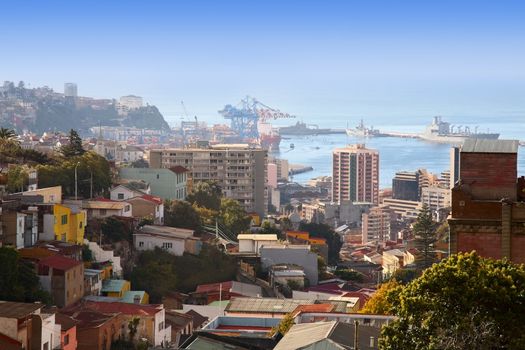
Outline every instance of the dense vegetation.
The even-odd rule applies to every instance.
[[[230,280],[235,278],[237,266],[234,259],[226,255],[213,246],[204,245],[198,256],[187,254],[183,256],[175,256],[163,250],[158,248],[153,251],[146,251],[140,254],[136,266],[129,277],[134,289],[147,291],[152,302],[161,302],[162,296],[166,295],[168,292],[175,291],[187,292],[195,290],[196,286],[200,284],[211,283]]]
[[[405,286],[392,282],[381,288],[378,293],[369,303],[374,303],[375,307],[367,305],[366,309],[378,313],[386,313],[398,316],[397,320],[382,329],[381,349],[499,349],[525,349],[525,341],[525,269],[524,265],[516,265],[506,260],[485,259],[473,252],[454,255],[425,270],[422,275]]]
[[[0,247],[0,300],[8,301],[31,302],[39,301],[48,304],[52,301],[49,294],[41,288],[39,280],[31,264],[20,259],[18,252],[14,249],[7,247]]]
[[[326,239],[328,247],[328,264],[335,265],[339,260],[339,254],[342,244],[340,238],[330,226],[325,224],[307,223],[302,222],[300,225],[299,230],[309,232],[311,237],[318,237]]]

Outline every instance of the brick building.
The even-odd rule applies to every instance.
[[[504,140],[478,140],[467,140],[462,147],[459,154],[459,180],[452,190],[452,214],[449,219],[450,231],[450,250],[452,254],[459,252],[467,252],[475,250],[482,256],[499,259],[505,257],[517,263],[525,263],[525,181],[523,177],[517,179],[517,159],[518,141]]]

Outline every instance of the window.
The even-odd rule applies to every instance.
[[[45,342],[47,343],[44,343],[43,348],[43,350],[49,350],[49,342]]]
[[[162,248],[165,249],[171,249],[173,246],[174,245],[170,242],[165,242],[162,244]]]
[[[158,330],[161,331],[162,331],[162,330],[164,327],[164,322],[160,322],[158,326]]]
[[[144,247],[144,242],[142,241],[139,242],[139,247]]]
[[[66,241],[66,233],[63,233],[61,236],[61,240],[64,241]]]
[[[117,197],[119,200],[123,200],[124,198],[124,193],[119,193],[118,192]]]
[[[66,225],[67,223],[67,215],[62,215],[61,218],[61,223],[62,225]]]
[[[79,223],[79,229],[82,229],[83,228],[83,224],[81,220]]]
[[[68,345],[69,343],[69,334],[66,334],[64,337],[64,345]]]
[[[100,209],[99,212],[101,216],[103,216],[107,215],[107,210],[105,209]]]
[[[126,205],[124,209],[125,213],[126,212],[130,211],[130,205]]]

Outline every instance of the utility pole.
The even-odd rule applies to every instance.
[[[358,333],[359,321],[357,320],[355,320],[354,325],[354,350],[358,350],[359,343],[358,340]]]
[[[78,182],[77,169],[80,164],[80,162],[77,162],[74,169],[75,177],[75,200],[78,200]]]

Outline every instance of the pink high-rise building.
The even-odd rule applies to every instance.
[[[362,144],[358,144],[336,149],[333,152],[333,186],[332,197],[333,201],[339,202],[347,200],[354,202],[369,202],[377,205],[379,202],[379,154],[377,150],[368,149]]]

